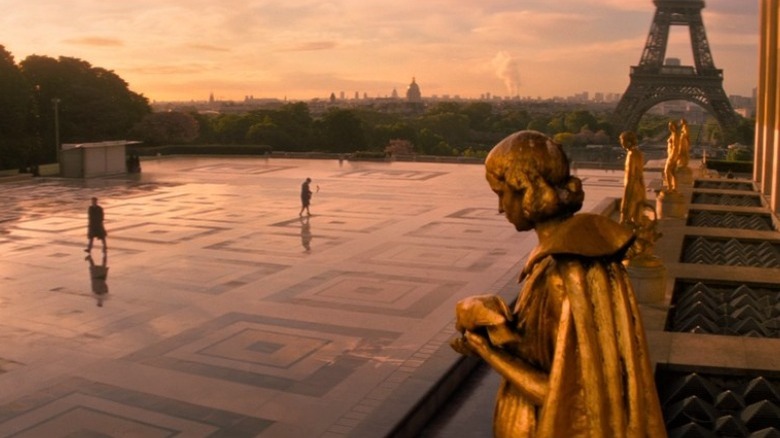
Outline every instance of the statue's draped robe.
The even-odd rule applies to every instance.
[[[512,353],[549,374],[549,392],[540,406],[535,405],[507,381],[503,381],[498,394],[494,420],[495,437],[665,437],[666,433],[650,366],[643,326],[627,273],[620,261],[633,239],[632,234],[609,219],[591,214],[580,214],[564,221],[548,241],[542,240],[530,257],[520,279],[525,281],[514,310],[516,327],[523,340]]]
[[[643,153],[636,147],[628,149],[625,163],[624,186],[624,193],[620,207],[620,223],[637,223],[641,215],[646,204],[645,187],[643,175],[644,157]]]

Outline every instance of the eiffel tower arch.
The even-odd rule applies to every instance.
[[[641,117],[656,104],[666,101],[681,100],[692,102],[699,105],[718,121],[725,141],[730,142],[736,139],[736,129],[740,118],[734,111],[723,88],[723,70],[715,68],[700,11],[705,7],[704,0],[652,0],[656,6],[656,11],[639,65],[631,67],[629,86],[619,102],[615,112],[613,122],[618,129],[636,131]],[[694,66],[680,66],[664,65],[670,29],[673,25],[688,26],[693,52]]]

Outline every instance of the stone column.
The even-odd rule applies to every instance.
[[[780,0],[762,0],[760,4],[761,21],[759,55],[759,79],[756,147],[754,157],[754,177],[759,184],[759,189],[762,194],[768,197],[770,208],[776,213],[780,212],[780,178],[778,174],[780,163],[780,105],[777,95],[780,90],[780,84],[777,77],[778,71],[778,27],[780,20]]]
[[[771,124],[774,134],[772,144],[768,144],[764,147],[771,149],[771,153],[764,155],[771,157],[772,164],[770,190],[770,207],[775,214],[780,214],[780,99],[777,98],[777,93],[780,92],[780,81],[777,76],[779,72],[778,65],[780,61],[777,54],[780,50],[780,32],[778,29],[780,26],[780,0],[771,0],[769,13],[770,19],[770,28],[771,28],[767,61],[771,67],[770,71],[774,73],[771,77],[771,85],[765,93],[774,97],[774,110],[772,114],[773,118]]]

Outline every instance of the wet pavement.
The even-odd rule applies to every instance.
[[[0,436],[150,436],[370,437],[391,435],[412,411],[423,410],[426,398],[461,359],[447,344],[453,335],[454,305],[460,298],[480,293],[499,293],[511,300],[516,292],[514,282],[523,260],[536,242],[532,233],[517,233],[497,211],[497,201],[485,182],[481,164],[355,162],[291,159],[174,157],[143,160],[143,174],[89,179],[33,178],[0,182],[0,252]],[[105,210],[109,247],[105,258],[108,292],[99,308],[85,254],[87,206],[94,195]],[[587,211],[622,192],[622,172],[583,171]],[[298,217],[300,185],[307,176],[313,179],[312,217]],[[100,243],[96,242],[91,261],[103,265]]]

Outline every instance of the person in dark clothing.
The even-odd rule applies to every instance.
[[[98,200],[95,196],[90,199],[92,203],[88,209],[88,231],[87,235],[88,239],[88,245],[84,252],[91,252],[93,241],[96,238],[102,241],[104,254],[107,250],[106,238],[107,234],[104,225],[104,212],[102,207],[98,204]]]
[[[302,184],[301,191],[301,199],[302,207],[299,213],[299,216],[302,216],[304,209],[307,213],[307,216],[311,216],[309,209],[311,199],[312,195],[312,192],[310,188],[311,178],[306,178],[305,182]]]

